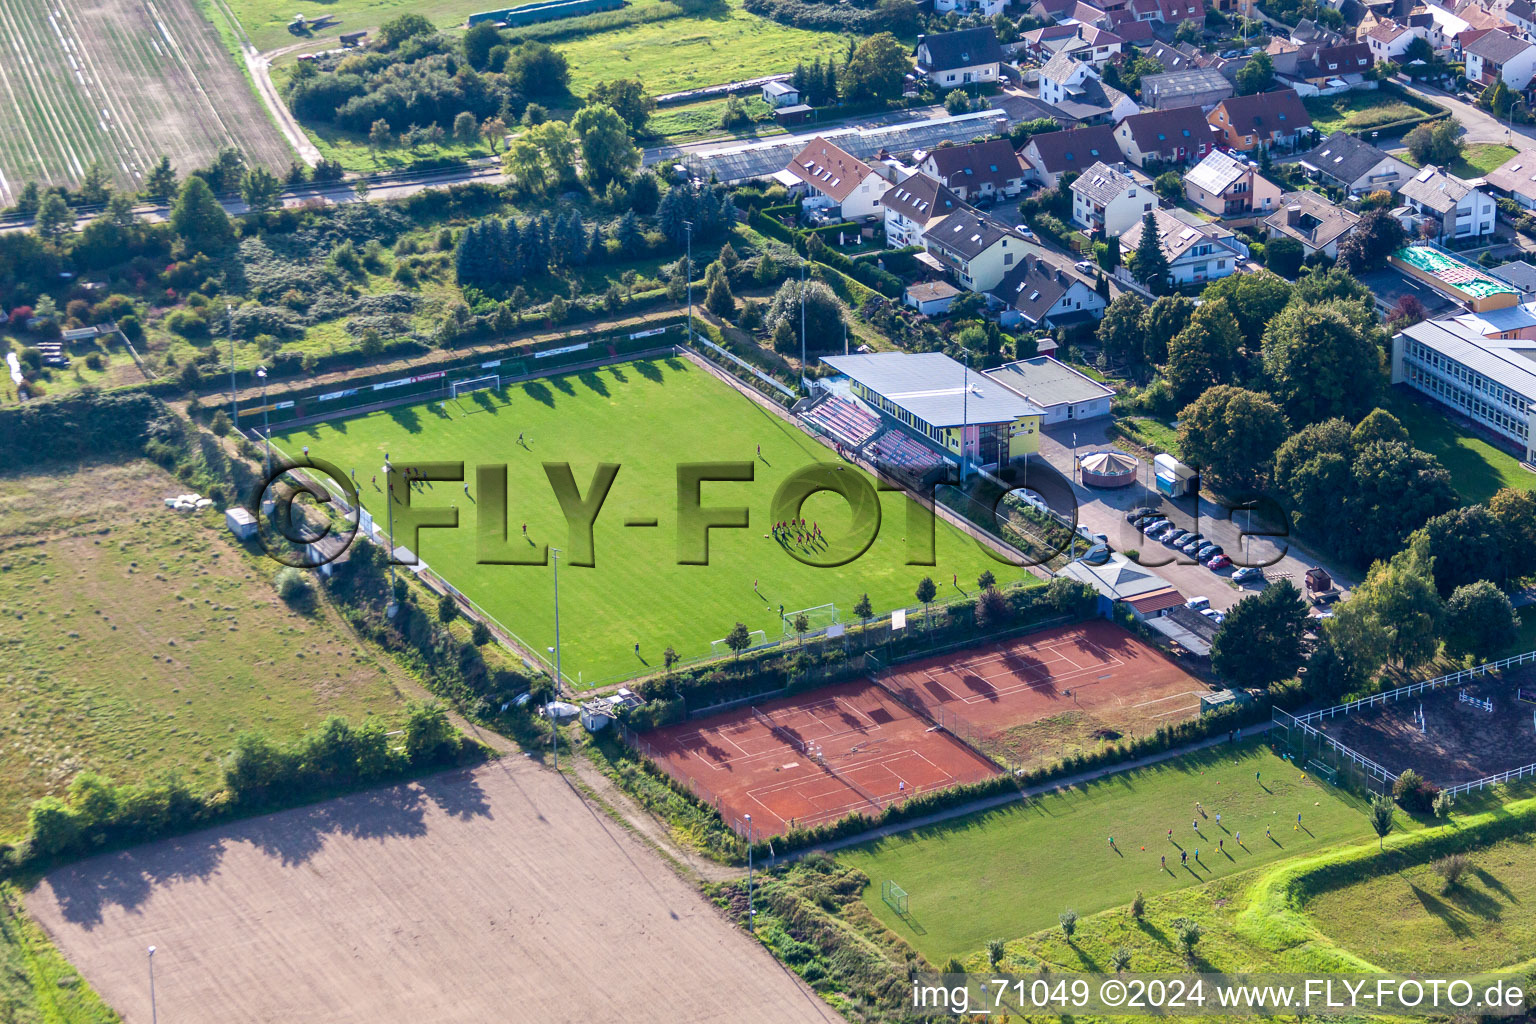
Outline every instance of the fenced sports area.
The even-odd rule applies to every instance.
[[[668,646],[686,660],[717,654],[737,621],[746,626],[753,646],[785,638],[785,616],[803,610],[814,632],[868,593],[877,614],[912,604],[917,583],[926,575],[938,581],[941,600],[965,599],[982,571],[993,571],[1001,584],[1038,582],[1026,572],[1001,563],[943,520],[934,525],[935,565],[909,564],[908,522],[910,499],[897,491],[880,494],[881,528],[867,552],[845,565],[825,569],[796,560],[796,546],[773,538],[771,505],[775,491],[792,473],[816,463],[846,465],[816,439],[757,404],[688,359],[680,356],[638,360],[449,396],[450,380],[435,380],[436,393],[418,402],[308,426],[279,428],[272,440],[277,449],[297,455],[302,448],[355,476],[362,505],[380,526],[387,522],[386,477],[375,475],[387,456],[394,465],[463,461],[465,480],[421,483],[411,489],[411,505],[456,510],[459,526],[396,538],[537,657],[546,658],[554,640],[554,577],[550,563],[538,564],[542,546],[560,547],[559,600],[563,670],[570,685],[583,687],[661,668]],[[686,563],[680,551],[686,532],[679,515],[679,465],[728,461],[751,469],[750,480],[708,480],[697,486],[701,508],[744,508],[750,526],[708,530],[707,564]],[[577,565],[570,530],[545,465],[567,463],[581,495],[590,495],[594,471],[601,462],[620,466],[593,526],[592,565]],[[497,557],[522,559],[525,564],[483,562],[479,535],[484,502],[475,468],[480,465],[506,465],[506,520],[488,522],[494,538],[507,538]],[[816,492],[805,503],[802,515],[832,539],[851,533],[853,515],[842,496]],[[465,370],[463,387],[484,374]]]
[[[981,647],[959,654],[908,663],[879,673],[878,681],[900,699],[1009,768],[1028,768],[1097,746],[1104,741],[1145,734],[1198,715],[1200,697],[1209,689],[1156,650],[1122,628],[1102,620],[1091,620]]]
[[[1298,716],[1276,711],[1275,720],[1286,727],[1292,753],[1312,771],[1314,765],[1343,769],[1375,788],[1388,788],[1402,772],[1410,768],[1436,786],[1455,794],[1502,782],[1536,776],[1536,706],[1526,700],[1536,689],[1536,654],[1526,654],[1388,691],[1368,698]]]
[[[699,797],[717,807],[725,820],[744,835],[749,814],[754,836],[773,836],[797,825],[816,825],[860,811],[871,815],[914,794],[997,775],[995,766],[947,733],[935,729],[872,682],[860,681],[739,708],[722,714],[651,731],[635,744],[665,771]]]

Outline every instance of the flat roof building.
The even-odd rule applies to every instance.
[[[1042,410],[1044,424],[1087,419],[1110,415],[1114,391],[1050,356],[1037,356],[1006,364],[988,371],[985,375],[1024,397]]]
[[[823,357],[822,362],[850,379],[853,394],[927,439],[932,444],[957,457],[963,453],[966,460],[979,464],[1003,463],[1036,450],[1043,411],[1024,397],[941,353],[878,353]]]
[[[1472,421],[1519,453],[1524,461],[1536,463],[1536,450],[1533,446],[1532,412],[1536,407],[1536,339],[1485,335],[1475,326],[1451,319],[1420,322],[1398,333],[1392,341],[1391,381],[1409,386]]]

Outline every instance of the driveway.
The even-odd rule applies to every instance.
[[[1081,524],[1108,537],[1110,546],[1120,552],[1138,551],[1136,560],[1174,585],[1185,597],[1206,596],[1217,610],[1225,610],[1264,585],[1262,581],[1239,586],[1231,581],[1232,567],[1215,573],[1171,548],[1145,538],[1123,518],[1126,511],[1144,506],[1157,508],[1183,529],[1198,531],[1221,546],[1236,561],[1265,567],[1266,579],[1289,578],[1301,589],[1306,571],[1321,564],[1342,589],[1354,583],[1289,540],[1255,535],[1265,528],[1256,522],[1251,528],[1256,534],[1243,538],[1248,525],[1243,512],[1233,513],[1205,498],[1170,498],[1157,493],[1150,460],[1143,460],[1136,485],[1113,490],[1084,487],[1075,482],[1072,436],[1075,431],[1078,455],[1115,447],[1106,434],[1110,418],[1091,421],[1054,425],[1041,432],[1040,453],[1050,465],[1072,480]]]

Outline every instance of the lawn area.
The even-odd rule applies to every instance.
[[[1140,416],[1127,416],[1118,418],[1117,423],[1124,433],[1142,443],[1178,457],[1180,450],[1178,439],[1178,431],[1170,425],[1150,417]]]
[[[686,17],[634,25],[554,44],[568,59],[571,75],[570,92],[581,97],[600,80],[638,77],[653,95],[791,71],[797,63],[843,56],[847,43],[844,35],[787,26],[743,11],[738,0],[719,0],[690,9]]]
[[[358,474],[362,499],[381,524],[386,518],[383,493],[371,478],[387,452],[395,463],[461,459],[472,479],[474,465],[507,462],[510,493],[508,530],[516,551],[547,543],[565,548],[560,575],[562,669],[573,682],[587,684],[657,665],[669,644],[685,657],[703,654],[739,620],[774,637],[783,634],[778,605],[789,611],[835,602],[844,618],[867,590],[877,613],[915,604],[914,589],[924,575],[939,583],[940,600],[958,596],[948,576],[970,587],[981,571],[991,568],[1001,582],[1034,577],[996,561],[956,530],[937,524],[936,566],[905,565],[908,499],[896,492],[882,495],[882,529],[867,553],[840,568],[814,568],[794,559],[770,539],[770,500],[787,474],[816,461],[841,465],[825,447],[689,362],[670,357],[522,384],[500,392],[483,391],[445,405],[424,404],[293,430],[274,438],[286,451],[309,445],[312,452]],[[413,504],[460,507],[460,529],[421,531],[422,558],[542,655],[553,642],[552,575],[549,567],[477,564],[475,507],[483,496],[466,497],[460,483],[437,483],[413,494]],[[703,506],[748,506],[751,528],[711,530],[707,565],[679,565],[676,465],[713,460],[752,461],[760,444],[754,483],[706,483]],[[594,567],[570,565],[572,545],[542,464],[566,461],[583,495],[599,462],[621,465],[594,529]],[[852,518],[841,497],[817,493],[806,503],[804,516],[834,540],[847,532]],[[630,518],[654,519],[660,528],[639,529],[623,525]]]
[[[498,4],[495,0],[324,0],[318,3],[307,0],[296,4],[279,0],[225,0],[226,5],[238,19],[259,50],[266,51],[305,42],[308,37],[291,34],[287,28],[295,13],[302,13],[311,20],[326,16],[334,17],[338,21],[314,34],[316,40],[353,30],[374,29],[403,12],[421,13],[441,29],[462,27],[468,15],[475,12],[513,6],[511,2]]]
[[[1475,143],[1464,145],[1461,158],[1445,167],[1446,171],[1459,177],[1468,178],[1481,177],[1502,165],[1517,154],[1517,150],[1505,145],[1494,143]],[[1420,166],[1410,153],[1404,151],[1396,156],[1413,166]]]
[[[1338,943],[1388,971],[1453,972],[1489,970],[1529,960],[1536,951],[1536,915],[1528,911],[1536,897],[1536,837],[1525,835],[1470,852],[1471,868],[1454,891],[1444,892],[1443,881],[1427,863],[1373,877],[1314,896],[1303,908],[1310,918]]]
[[[1434,112],[1430,105],[1408,96],[1385,90],[1365,91],[1350,91],[1336,95],[1307,97],[1303,102],[1313,121],[1313,128],[1324,136],[1341,130],[1355,132]]]
[[[659,108],[651,117],[648,126],[649,136],[675,143],[734,135],[747,139],[782,134],[786,131],[774,121],[770,110],[760,97],[749,97],[745,102],[746,111],[755,123],[727,132],[719,126],[728,101],[720,100]]]
[[[215,510],[187,517],[164,508],[162,499],[187,489],[146,460],[83,468],[56,466],[42,474],[0,476],[0,620],[5,621],[0,693],[0,835],[19,834],[32,799],[62,792],[76,773],[89,769],[128,783],[176,772],[194,789],[213,788],[235,732],[255,728],[286,741],[336,713],[357,721],[370,714],[393,715],[402,703],[395,683],[408,683],[400,669],[367,653],[324,605],[315,617],[296,614],[278,600],[270,580],[276,563],[254,558],[232,542]]]
[[[1406,428],[1415,446],[1433,455],[1445,466],[1458,493],[1469,502],[1482,502],[1502,487],[1536,489],[1536,476],[1522,468],[1516,457],[1471,433],[1439,411],[1405,390],[1393,389],[1386,407]]]
[[[1053,926],[1059,913],[1070,906],[1084,916],[1130,902],[1138,890],[1152,896],[1220,879],[1267,863],[1373,835],[1359,800],[1304,775],[1256,741],[1206,752],[1137,771],[1121,773],[1079,789],[891,837],[838,855],[839,862],[864,870],[872,881],[863,899],[873,914],[935,964],[976,951],[993,938],[1013,938]],[[911,923],[900,920],[880,898],[880,884],[889,878],[909,892]],[[1197,800],[1206,810],[1198,837],[1190,826]],[[1178,863],[1181,849],[1190,853],[1187,867]],[[1292,831],[1299,811],[1305,831]]]

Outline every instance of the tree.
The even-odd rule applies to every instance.
[[[480,126],[480,133],[487,143],[491,153],[495,154],[498,150],[498,146],[506,137],[508,128],[504,120],[498,116],[493,116],[485,119]]]
[[[454,141],[463,146],[471,146],[480,138],[480,128],[473,113],[466,110],[459,112],[454,118],[452,130]]]
[[[1239,69],[1235,77],[1235,83],[1239,95],[1248,95],[1261,92],[1268,88],[1273,78],[1273,62],[1268,53],[1261,51]]]
[[[854,612],[861,620],[863,624],[867,627],[869,619],[874,615],[872,604],[868,592],[862,594],[854,607]]]
[[[750,632],[745,624],[738,621],[724,639],[727,646],[739,658],[740,653],[746,649],[751,644]]]
[[[1169,264],[1161,244],[1154,215],[1149,212],[1144,215],[1141,234],[1137,247],[1128,264],[1130,270],[1136,280],[1148,288],[1154,296],[1166,295],[1169,289]]]
[[[466,62],[477,71],[486,71],[491,63],[490,51],[504,42],[502,34],[493,21],[487,19],[469,27],[463,37],[461,43]]]
[[[416,36],[429,35],[435,32],[435,27],[425,16],[415,13],[404,13],[384,23],[379,30],[378,38],[383,50],[393,50],[406,40]]]
[[[1235,376],[1240,338],[1237,322],[1224,298],[1204,303],[1194,311],[1187,326],[1170,343],[1163,373],[1177,401],[1186,404],[1193,401],[1206,389],[1229,382]]]
[[[1506,487],[1499,490],[1485,504],[1498,526],[1501,538],[1502,562],[1506,579],[1513,582],[1522,581],[1536,572],[1536,496],[1524,489]]]
[[[1131,950],[1127,947],[1122,945],[1115,950],[1110,959],[1110,965],[1113,971],[1118,974],[1130,969],[1132,958]]]
[[[1349,321],[1335,303],[1320,305],[1293,303],[1272,320],[1263,340],[1264,373],[1271,393],[1279,400],[1293,423],[1304,425],[1335,417],[1353,420],[1373,408],[1384,378],[1381,350],[1374,339]]]
[[[441,760],[455,744],[456,733],[444,706],[436,700],[424,702],[412,702],[408,704],[406,720],[404,726],[404,745],[407,756],[412,764],[426,764]]]
[[[1175,933],[1186,956],[1193,959],[1195,949],[1203,934],[1203,931],[1199,923],[1187,917],[1179,917],[1172,922]]]
[[[1445,606],[1444,640],[1447,652],[1454,656],[1471,655],[1480,660],[1492,657],[1516,635],[1520,625],[1520,620],[1509,598],[1490,581],[1481,580],[1455,588]]]
[[[1201,26],[1191,19],[1185,19],[1178,24],[1175,33],[1175,42],[1198,44],[1201,40],[1203,33]]]
[[[974,615],[977,628],[985,630],[994,629],[1008,621],[1012,614],[1012,609],[1006,597],[994,586],[988,585],[978,591],[975,601]]]
[[[562,95],[567,89],[569,82],[569,67],[565,56],[544,43],[536,41],[528,41],[517,46],[510,54],[504,73],[525,95],[535,97],[550,97]]]
[[[725,274],[721,274],[709,285],[705,299],[705,308],[716,316],[726,320],[732,318],[735,312],[736,301],[730,287],[728,279]]]
[[[162,155],[156,165],[146,177],[143,189],[144,197],[153,202],[163,204],[168,202],[177,192],[177,179],[175,170],[167,156]]]
[[[1499,118],[1508,118],[1517,97],[1501,77],[1479,95],[1476,105],[1492,112]]]
[[[796,614],[792,622],[792,627],[797,634],[799,643],[803,644],[804,635],[810,630],[810,621],[807,615],[803,612]]]
[[[1292,284],[1270,271],[1229,275],[1211,284],[1202,292],[1202,299],[1206,301],[1217,298],[1225,299],[1237,319],[1244,348],[1253,354],[1259,351],[1264,331],[1272,319],[1291,302],[1293,294]]]
[[[100,162],[93,162],[87,169],[78,190],[82,201],[88,204],[97,205],[104,203],[112,190],[112,184]]]
[[[45,796],[33,801],[29,809],[28,820],[29,845],[33,851],[45,858],[56,856],[70,849],[79,838],[79,824],[75,814],[59,797]]]
[[[1422,529],[1433,561],[1433,575],[1439,594],[1447,597],[1456,589],[1480,580],[1486,580],[1502,587],[1506,578],[1502,562],[1504,543],[1503,531],[1492,513],[1484,505],[1472,505],[1450,510],[1428,520]]]
[[[1183,178],[1178,172],[1168,171],[1158,175],[1154,182],[1154,189],[1158,197],[1170,205],[1176,205],[1185,198]]]
[[[1196,468],[1216,486],[1231,492],[1257,490],[1267,481],[1276,451],[1287,438],[1289,431],[1281,409],[1266,395],[1227,385],[1210,387],[1179,413],[1179,442],[1183,460]]]
[[[233,230],[227,215],[216,199],[208,183],[202,177],[192,176],[184,182],[172,207],[169,219],[172,231],[191,252],[214,253],[226,249],[233,240]]]
[[[673,646],[669,645],[665,649],[663,653],[664,668],[669,671],[681,660],[681,656]]]
[[[996,578],[991,570],[984,570],[977,578],[977,585],[979,589],[985,590],[996,586]]]
[[[625,121],[611,107],[601,104],[582,108],[572,120],[571,126],[580,140],[583,163],[589,184],[601,186],[611,180],[621,180],[639,166],[641,155],[630,139]]]
[[[1349,601],[1343,602],[1325,627],[1331,644],[1352,661],[1363,674],[1368,675],[1386,661],[1392,661],[1405,671],[1426,663],[1436,652],[1442,607],[1431,576],[1425,545],[1420,538],[1386,562],[1377,561]]]
[[[929,617],[929,607],[937,594],[937,588],[931,577],[924,576],[919,582],[915,591],[916,598],[925,606],[925,623]]]
[[[1399,220],[1386,209],[1373,209],[1366,212],[1354,229],[1338,246],[1338,265],[1354,275],[1381,269],[1386,263],[1388,257],[1406,243],[1407,236]]]
[[[1212,642],[1212,666],[1221,677],[1241,686],[1268,686],[1294,677],[1304,660],[1302,637],[1307,625],[1308,611],[1299,591],[1291,580],[1281,579],[1272,582],[1261,591],[1238,602],[1227,614]]]
[[[990,966],[995,970],[1001,963],[1004,957],[1005,949],[1005,944],[1003,940],[999,939],[994,939],[988,941],[988,957]]]
[[[1074,935],[1078,919],[1078,913],[1074,910],[1069,908],[1058,915],[1058,919],[1063,932],[1069,943],[1070,943]]]
[[[635,135],[645,134],[648,121],[656,106],[655,100],[645,93],[642,82],[637,79],[617,79],[610,83],[600,82],[590,90],[586,98],[587,105],[605,105],[611,107],[624,121]]]
[[[489,628],[485,622],[477,619],[474,623],[471,632],[471,642],[477,647],[483,646],[492,641],[492,635]]]
[[[844,325],[844,306],[828,286],[820,281],[811,280],[804,283],[804,304],[805,344],[808,355],[841,348]],[[770,303],[764,322],[771,332],[777,332],[780,324],[788,325],[791,349],[779,349],[786,354],[799,355],[802,315],[801,304],[802,286],[799,280],[787,280],[780,286]],[[775,347],[779,348],[779,334],[774,333]]]
[[[1290,237],[1281,237],[1266,241],[1264,251],[1265,265],[1268,269],[1285,278],[1292,279],[1296,278],[1301,269],[1306,254],[1300,242]]]
[[[240,189],[242,198],[251,212],[265,212],[280,205],[282,184],[277,177],[263,167],[258,166],[247,170],[242,179]]]
[[[884,100],[895,99],[901,96],[905,78],[911,67],[907,49],[889,32],[880,32],[863,41],[857,48],[844,69],[842,85],[845,96],[851,100]],[[824,98],[828,101],[835,99],[834,95]]]
[[[451,622],[458,614],[459,609],[452,595],[445,592],[439,596],[437,611],[439,619],[445,623]]]
[[[43,194],[34,218],[34,229],[38,236],[45,241],[56,242],[73,230],[76,218],[74,212],[70,210],[64,200],[57,192],[50,191]]]
[[[1416,127],[1404,137],[1403,142],[1418,165],[1434,164],[1442,166],[1454,163],[1461,158],[1463,144],[1460,137],[1461,127],[1454,119],[1447,119],[1431,124],[1422,124]]]
[[[1147,363],[1156,365],[1166,362],[1171,341],[1188,325],[1195,308],[1193,302],[1184,295],[1158,297],[1149,307],[1141,325],[1143,336],[1143,354]]]
[[[1371,824],[1379,839],[1379,849],[1384,849],[1384,837],[1391,832],[1396,807],[1392,799],[1385,794],[1377,794],[1372,798],[1370,816]]]

